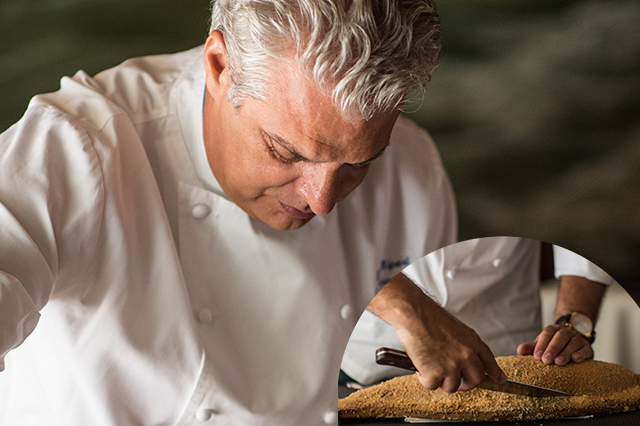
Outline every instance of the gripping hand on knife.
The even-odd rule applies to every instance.
[[[405,275],[400,273],[387,283],[369,305],[367,309],[395,327],[400,342],[418,370],[418,377],[422,385],[431,390],[439,388],[449,393],[471,389],[476,386],[488,375],[498,383],[506,383],[507,377],[498,366],[490,349],[479,337],[476,332],[449,313],[428,296]]]

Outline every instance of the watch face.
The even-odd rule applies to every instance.
[[[580,313],[575,313],[571,319],[571,323],[575,330],[582,334],[587,335],[591,333],[593,328],[592,323],[588,316]]]

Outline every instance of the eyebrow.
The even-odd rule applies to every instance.
[[[293,146],[293,145],[281,137],[277,135],[269,133],[265,131],[265,134],[271,139],[286,149],[292,154],[296,156],[301,161],[313,162],[312,160],[308,159],[299,153]],[[346,163],[346,164],[357,167],[362,167],[373,161],[381,156],[385,151],[390,144],[389,140],[386,145],[380,151],[370,158],[364,161],[356,163]]]

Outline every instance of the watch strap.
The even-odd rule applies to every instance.
[[[556,325],[565,325],[573,328],[573,327],[570,321],[573,315],[573,313],[569,313],[558,318],[555,322]],[[595,334],[595,329],[592,329],[590,335],[586,335],[581,333],[580,334],[585,337],[590,344],[594,343],[596,332]]]
[[[569,313],[558,318],[555,322],[556,325],[565,325],[570,326],[570,320],[572,315],[573,314]]]

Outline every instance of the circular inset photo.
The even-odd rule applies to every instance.
[[[392,278],[373,299],[356,324],[343,356],[339,382],[339,424],[372,424],[385,417],[392,424],[438,421],[517,421],[580,418],[584,425],[600,424],[589,421],[605,420],[613,424],[639,424],[640,413],[640,361],[636,355],[640,347],[640,309],[626,291],[608,274],[586,259],[564,248],[535,240],[512,237],[490,237],[459,242],[436,251],[414,262]]]

